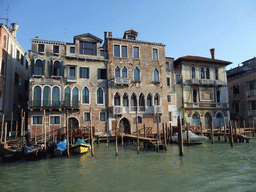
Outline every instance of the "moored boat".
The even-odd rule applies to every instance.
[[[89,152],[89,150],[91,147],[90,145],[86,143],[83,139],[77,139],[76,143],[70,148],[71,153],[77,154],[81,154]]]
[[[189,132],[189,143],[192,144],[201,144],[208,138],[205,136],[199,136],[190,131]],[[176,132],[174,136],[172,136],[172,140],[174,143],[178,143],[178,135]],[[183,133],[183,143],[187,143],[187,131],[186,131],[184,132]]]

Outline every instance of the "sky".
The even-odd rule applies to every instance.
[[[112,31],[113,37],[122,38],[125,30],[133,29],[139,33],[137,39],[145,41],[162,43],[166,45],[166,56],[176,59],[180,57],[188,55],[206,57],[211,58],[210,49],[215,47],[215,58],[218,59],[233,62],[226,68],[228,69],[236,67],[243,62],[256,56],[256,0],[92,0],[0,0],[0,18],[6,18],[8,13],[8,18],[11,23],[18,23],[17,39],[26,52],[31,49],[31,44],[30,40],[38,36],[44,40],[51,40],[69,42],[73,42],[73,37],[81,34],[90,33],[99,38],[104,39],[104,31]],[[6,20],[0,19],[0,23],[6,23]]]

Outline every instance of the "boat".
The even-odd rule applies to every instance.
[[[6,147],[5,148],[3,144],[0,144],[0,157],[1,157],[3,161],[13,161],[20,160],[24,158],[24,148],[19,148],[11,146]]]
[[[82,139],[77,139],[77,140],[74,145],[70,147],[70,152],[75,154],[79,154],[88,153],[89,151],[90,148],[91,150],[91,146],[88,144]]]
[[[189,132],[189,143],[192,144],[201,144],[208,138],[205,136],[199,136],[190,131]],[[178,133],[175,133],[173,137],[172,135],[172,140],[174,143],[178,143]],[[187,131],[186,131],[184,132],[183,133],[183,143],[187,143]]]

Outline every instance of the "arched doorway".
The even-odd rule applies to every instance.
[[[224,118],[222,113],[220,112],[219,111],[216,115],[216,124],[217,128],[220,128],[220,123],[221,121],[221,126],[225,125],[224,124]]]
[[[125,134],[131,134],[130,123],[126,118],[122,118],[119,123],[119,128],[123,129]]]
[[[205,129],[210,129],[211,128],[212,118],[211,114],[208,112],[205,114]]]
[[[192,116],[192,125],[200,125],[200,116],[198,112],[195,112]]]
[[[79,123],[77,119],[73,117],[70,117],[68,120],[68,126],[70,130],[72,126],[72,128],[73,130],[79,128]]]

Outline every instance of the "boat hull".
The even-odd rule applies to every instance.
[[[189,132],[189,144],[201,144],[208,138],[204,136],[199,136],[191,132]],[[174,135],[176,136],[172,136],[172,142],[174,143],[178,143],[178,135]],[[187,143],[187,132],[184,132],[183,135],[183,143]]]
[[[70,149],[72,153],[76,154],[80,154],[87,153],[89,152],[90,146],[89,145],[79,144],[80,145],[76,145],[72,147],[70,148],[72,149]]]

